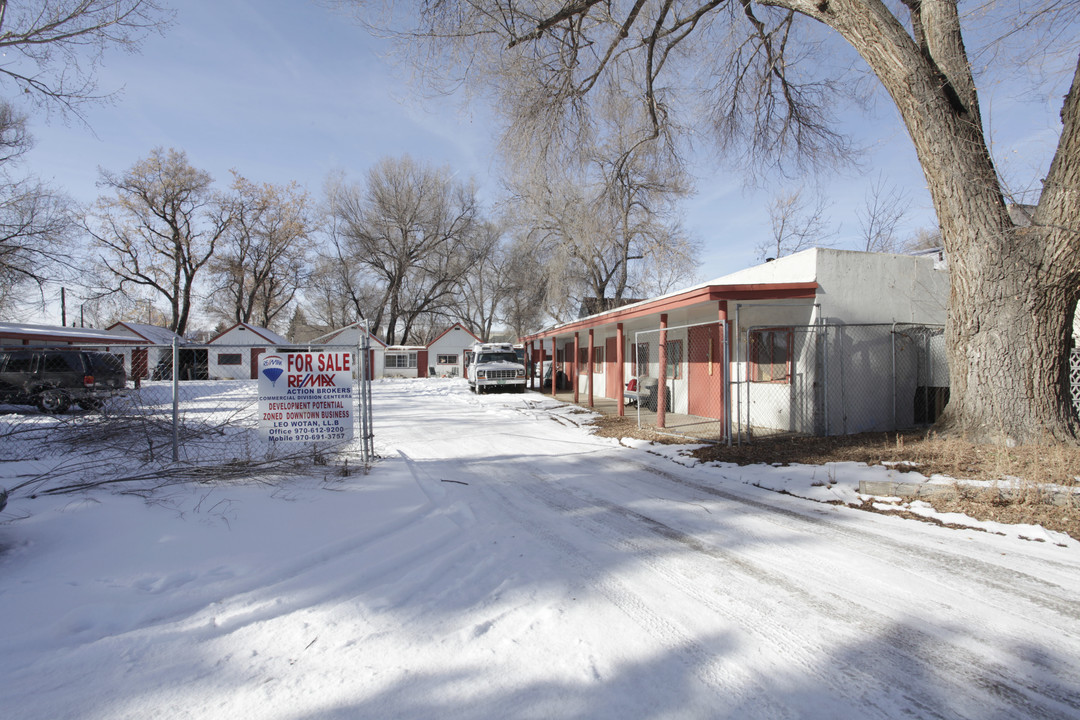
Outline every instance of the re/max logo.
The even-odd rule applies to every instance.
[[[335,387],[335,379],[334,375],[309,373],[307,374],[291,374],[287,376],[287,386],[290,388],[299,388],[312,387],[316,388],[331,387]]]

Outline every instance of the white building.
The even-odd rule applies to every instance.
[[[220,333],[209,341],[208,362],[208,374],[211,379],[257,379],[259,355],[290,345],[289,341],[284,337],[268,329],[241,322]]]
[[[126,322],[116,322],[108,328],[110,333],[133,339],[140,344],[126,348],[114,347],[110,351],[122,356],[129,379],[139,381],[151,378],[156,368],[164,362],[171,363],[173,341],[177,340],[181,345],[187,342],[173,331],[149,324]]]
[[[427,346],[427,356],[428,374],[435,377],[465,377],[466,356],[472,346],[480,340],[461,323],[457,323],[442,333]]]
[[[920,362],[924,354],[932,354],[943,338],[928,331],[895,332],[907,325],[943,326],[948,296],[948,275],[933,258],[815,248],[730,274],[690,288],[569,322],[523,338],[532,361],[554,358],[557,374],[548,381],[557,387],[560,374],[567,379],[576,401],[592,404],[596,398],[614,399],[621,409],[630,379],[649,391],[658,426],[665,427],[667,413],[712,420],[730,427],[733,419],[754,428],[788,432],[831,434],[902,426],[934,412],[927,403],[943,404],[948,380]]]

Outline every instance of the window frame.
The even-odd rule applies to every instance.
[[[217,364],[220,366],[225,366],[234,367],[243,365],[243,357],[242,353],[231,353],[219,352],[217,355]]]
[[[436,365],[457,365],[459,355],[446,353],[444,354],[437,354],[436,359]]]
[[[417,353],[414,351],[397,351],[395,352],[387,352],[384,356],[384,367],[388,369],[413,369],[417,368]],[[405,358],[406,364],[400,364],[400,358]],[[392,357],[394,360],[394,365],[389,362]]]
[[[666,359],[665,378],[675,380],[682,379],[681,369],[684,358],[684,347],[682,339],[668,339],[666,342]]]
[[[794,332],[792,327],[779,326],[753,329],[748,332],[748,358],[750,382],[774,384],[791,384],[793,364],[793,340]],[[781,365],[784,370],[782,377],[775,371]],[[778,343],[777,338],[782,338],[782,342]],[[764,358],[768,362],[761,362]]]
[[[637,377],[648,377],[650,370],[650,342],[639,342],[632,345],[632,354],[634,365],[633,369]]]

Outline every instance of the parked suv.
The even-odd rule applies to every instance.
[[[518,356],[513,345],[509,343],[481,343],[473,346],[471,360],[467,370],[469,386],[478,394],[493,388],[509,388],[516,392],[525,392],[525,368]]]
[[[43,413],[65,413],[74,403],[85,409],[100,409],[107,398],[123,390],[127,380],[122,361],[116,356],[109,353],[68,349],[21,348],[0,351],[0,403],[36,405]]]

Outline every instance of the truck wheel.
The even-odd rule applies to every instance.
[[[41,412],[49,414],[62,414],[68,410],[71,404],[71,399],[69,395],[62,390],[54,388],[49,388],[38,393],[36,400],[36,404]]]

